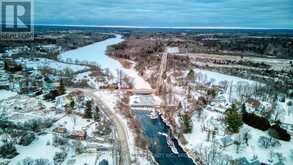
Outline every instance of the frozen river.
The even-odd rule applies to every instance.
[[[106,51],[108,46],[114,45],[124,41],[124,40],[121,35],[116,35],[115,38],[106,39],[106,40],[99,42],[94,43],[83,47],[68,51],[61,54],[60,58],[65,61],[70,58],[73,61],[77,61],[75,60],[81,61],[94,62],[98,64],[104,69],[108,68],[112,73],[115,76],[117,76],[117,70],[120,70],[126,74],[133,79],[134,87],[136,89],[151,89],[150,85],[141,77],[138,74],[134,69],[127,69],[122,66],[118,61],[106,55]]]
[[[103,41],[94,43],[89,45],[62,53],[60,56],[62,60],[70,59],[74,61],[76,60],[80,61],[95,62],[101,66],[103,68],[108,68],[114,71],[121,68],[121,66],[119,62],[114,59],[107,56],[106,53],[107,47],[111,45],[117,44],[123,41],[122,36],[117,34],[115,38],[113,38],[107,39]]]

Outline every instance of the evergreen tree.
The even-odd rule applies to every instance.
[[[70,108],[73,109],[74,109],[75,105],[75,101],[72,99],[70,103]]]
[[[61,95],[65,94],[65,87],[64,83],[62,79],[60,79],[60,84],[58,88],[58,92],[60,96]]]
[[[4,70],[8,70],[9,69],[7,61],[4,61]]]
[[[192,121],[190,116],[186,113],[182,113],[180,116],[181,121],[182,123],[183,133],[191,133],[192,131]]]
[[[87,101],[86,106],[84,113],[84,118],[92,118],[92,104],[91,106],[92,102],[91,101]]]
[[[95,107],[95,111],[94,120],[96,121],[100,121],[100,113],[99,115],[100,110],[99,110],[98,106]]]
[[[246,105],[243,103],[241,106],[241,111],[242,113],[246,113]]]
[[[227,108],[226,115],[226,119],[227,129],[232,132],[234,133],[238,133],[241,126],[242,126],[243,122],[242,123],[242,118],[241,114],[237,112],[237,108],[235,104],[232,104],[232,107],[228,109]]]
[[[187,75],[187,79],[192,82],[195,80],[195,74],[193,69],[190,69],[190,70]]]

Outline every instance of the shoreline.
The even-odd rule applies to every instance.
[[[170,130],[171,128],[173,138],[175,138],[177,140],[178,144],[183,150],[186,154],[193,162],[193,163],[197,165],[201,165],[200,162],[199,162],[196,160],[200,158],[196,158],[196,155],[189,152],[193,152],[191,151],[183,145],[177,136],[175,136],[173,132],[174,132],[174,129],[164,116],[165,115],[161,112],[159,112],[162,117],[163,122],[169,127]]]

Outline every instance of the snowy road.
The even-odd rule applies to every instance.
[[[119,154],[120,156],[119,164],[124,165],[130,165],[131,163],[130,153],[128,143],[128,138],[126,129],[122,126],[124,125],[120,118],[114,113],[113,112],[100,98],[95,95],[95,90],[91,89],[85,89],[79,88],[77,89],[70,89],[72,90],[78,90],[82,91],[87,95],[92,97],[100,109],[102,111],[110,118],[114,125],[117,130],[118,138],[119,138],[120,148]]]

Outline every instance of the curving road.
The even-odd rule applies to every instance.
[[[111,119],[116,129],[116,131],[119,141],[118,140],[119,146],[119,164],[122,165],[129,165],[131,164],[131,160],[130,155],[128,143],[128,138],[126,129],[123,127],[124,125],[123,121],[118,117],[117,116],[103,101],[102,99],[95,95],[96,90],[94,89],[93,89],[74,88],[70,90],[79,90],[83,92],[84,92],[85,95],[91,96],[100,109],[102,111]]]

